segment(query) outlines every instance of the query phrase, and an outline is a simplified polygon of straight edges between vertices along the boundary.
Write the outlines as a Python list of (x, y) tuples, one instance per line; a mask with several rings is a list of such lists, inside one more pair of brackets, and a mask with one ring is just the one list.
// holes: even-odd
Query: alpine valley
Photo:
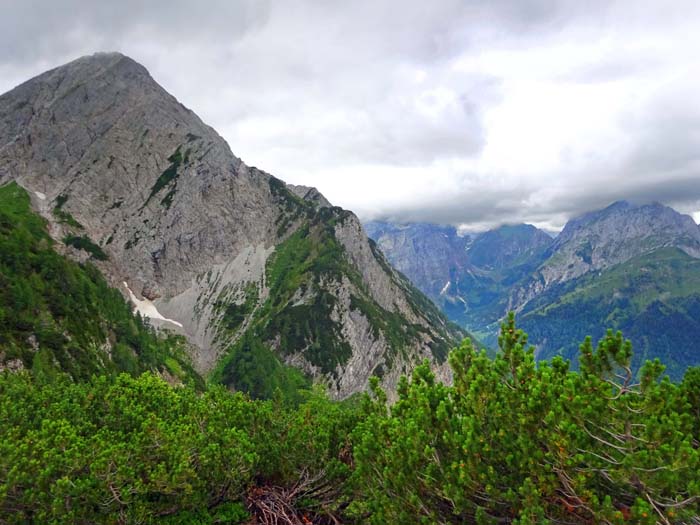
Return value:
[[(394, 391), (400, 376), (427, 358), (440, 378), (448, 380), (447, 352), (466, 335), (391, 266), (367, 237), (355, 214), (329, 204), (316, 189), (292, 186), (236, 158), (220, 135), (160, 87), (140, 64), (118, 53), (107, 53), (81, 58), (30, 80), (0, 97), (0, 233), (3, 237), (0, 318), (0, 361), (2, 368), (70, 371), (76, 378), (101, 370), (125, 371), (146, 366), (177, 382), (194, 375), (258, 397), (270, 397), (277, 388), (288, 394), (314, 383), (323, 383), (332, 397), (342, 399), (365, 389), (371, 375), (378, 375), (389, 392)], [(171, 334), (171, 343), (160, 350), (145, 330), (143, 319)], [(136, 306), (140, 315), (133, 319), (124, 299)], [(73, 305), (66, 297), (83, 297)]]
[(700, 363), (697, 342), (700, 338), (700, 228), (690, 217), (658, 203), (636, 205), (623, 201), (571, 220), (555, 238), (531, 225), (507, 225), (484, 233), (460, 236), (454, 227), (425, 224), (395, 224), (387, 222), (370, 222), (364, 226), (392, 264), (409, 278), (453, 320), (473, 333), (490, 346), (495, 347), (499, 325), (509, 310), (516, 311), (519, 325), (530, 335), (530, 342), (536, 346), (536, 356), (543, 360), (561, 354), (576, 366), (580, 344), (588, 334), (595, 340), (602, 338), (608, 328), (622, 331), (632, 342), (635, 352), (633, 364), (636, 369), (647, 359), (662, 358), (672, 379), (680, 379), (686, 368)]

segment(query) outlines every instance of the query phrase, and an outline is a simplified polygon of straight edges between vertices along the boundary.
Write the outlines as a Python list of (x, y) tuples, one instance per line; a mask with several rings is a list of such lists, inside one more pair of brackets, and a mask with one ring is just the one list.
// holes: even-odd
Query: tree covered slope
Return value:
[(521, 324), (530, 335), (533, 342), (544, 347), (537, 357), (550, 358), (557, 354), (572, 359), (578, 352), (577, 341), (588, 335), (598, 338), (604, 335), (606, 327), (623, 331), (636, 345), (634, 368), (638, 370), (643, 360), (660, 357), (667, 366), (667, 372), (675, 379), (680, 379), (685, 369), (700, 363), (700, 259), (693, 258), (677, 248), (665, 248), (639, 256), (601, 272), (594, 272), (552, 287), (526, 305), (521, 314)]

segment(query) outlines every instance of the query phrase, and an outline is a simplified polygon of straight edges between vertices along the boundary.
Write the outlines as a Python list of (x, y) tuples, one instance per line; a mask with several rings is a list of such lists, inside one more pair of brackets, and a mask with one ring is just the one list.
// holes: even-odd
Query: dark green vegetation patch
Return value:
[(222, 326), (225, 330), (235, 332), (240, 328), (248, 317), (254, 310), (258, 303), (259, 295), (258, 284), (254, 282), (250, 282), (245, 288), (243, 294), (243, 300), (239, 303), (234, 301), (220, 300), (214, 306), (215, 311), (223, 310), (221, 321)]
[(156, 181), (152, 188), (148, 198), (144, 204), (144, 208), (149, 203), (151, 199), (163, 189), (170, 185), (169, 190), (160, 203), (165, 207), (169, 209), (175, 194), (177, 186), (177, 179), (179, 175), (180, 166), (188, 164), (190, 151), (189, 149), (183, 154), (181, 150), (182, 146), (178, 146), (174, 153), (167, 159), (170, 164), (162, 173)]
[(284, 364), (268, 344), (262, 342), (254, 336), (245, 333), (230, 347), (226, 356), (221, 360), (211, 376), (214, 383), (222, 383), (237, 390), (245, 392), (255, 399), (272, 399), (276, 394), (294, 403), (298, 403), (303, 397), (303, 393), (311, 388), (311, 382), (300, 370)]
[(107, 255), (99, 246), (92, 242), (87, 235), (77, 236), (73, 235), (69, 235), (63, 238), (64, 244), (89, 253), (91, 257), (97, 260), (104, 261), (108, 259)]
[(83, 229), (83, 226), (67, 211), (62, 208), (68, 200), (68, 195), (62, 194), (56, 198), (56, 202), (54, 207), (52, 213), (57, 219), (59, 223), (64, 224), (77, 229)]

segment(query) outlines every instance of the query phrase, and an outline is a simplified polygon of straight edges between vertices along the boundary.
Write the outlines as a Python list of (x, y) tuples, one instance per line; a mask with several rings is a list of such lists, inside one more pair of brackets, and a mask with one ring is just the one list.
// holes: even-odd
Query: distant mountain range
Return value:
[(463, 326), (470, 326), (481, 339), (491, 340), (500, 319), (508, 309), (510, 293), (514, 286), (529, 276), (545, 261), (547, 251), (554, 241), (551, 236), (530, 225), (503, 226), (497, 229), (473, 236), (460, 236), (454, 227), (425, 224), (400, 225), (383, 222), (372, 222), (365, 224), (366, 230), (393, 265), (410, 279), (423, 291), (453, 320)]
[(575, 360), (579, 344), (587, 334), (599, 339), (607, 328), (621, 329), (636, 347), (636, 365), (646, 358), (661, 357), (668, 366), (667, 372), (676, 379), (687, 366), (700, 362), (700, 228), (690, 217), (658, 203), (635, 205), (622, 201), (570, 220), (556, 239), (530, 225), (505, 226), (480, 234), (461, 237), (454, 228), (427, 224), (366, 223), (365, 228), (392, 264), (424, 291), (449, 317), (493, 346), (501, 318), (510, 310), (517, 311), (519, 323), (530, 335), (538, 356), (544, 358), (561, 355)]

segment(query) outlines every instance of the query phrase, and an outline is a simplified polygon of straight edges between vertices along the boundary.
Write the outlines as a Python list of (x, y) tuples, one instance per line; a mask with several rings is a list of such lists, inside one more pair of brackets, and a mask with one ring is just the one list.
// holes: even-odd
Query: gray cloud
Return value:
[(514, 0), (357, 0), (211, 0), (195, 4), (181, 0), (98, 2), (90, 0), (4, 2), (0, 26), (0, 91), (8, 90), (27, 78), (76, 57), (99, 50), (120, 50), (144, 64), (160, 83), (222, 133), (238, 156), (291, 182), (316, 186), (336, 203), (357, 211), (363, 217), (461, 224), (473, 229), (519, 220), (557, 229), (571, 216), (619, 199), (659, 200), (688, 213), (700, 212), (700, 106), (695, 99), (700, 87), (699, 38), (700, 5), (691, 0), (666, 5), (632, 1)]
[[(119, 43), (124, 44), (127, 38), (152, 32), (154, 40), (163, 45), (169, 43), (178, 42), (189, 37), (214, 44), (241, 37), (248, 31), (265, 22), (269, 13), (269, 2), (265, 0), (237, 0), (233, 2), (222, 0), (213, 0), (202, 6), (196, 6), (186, 0), (176, 0), (143, 2), (139, 0), (123, 0), (119, 2), (98, 2), (87, 0), (64, 0), (57, 2), (46, 0), (28, 0), (23, 2), (3, 2), (3, 16), (0, 20), (0, 39), (3, 61), (22, 64), (31, 61), (43, 61), (50, 57), (59, 57), (65, 54), (72, 54), (84, 47), (83, 39), (108, 44)], [(168, 49), (164, 47), (162, 53), (167, 55)]]

